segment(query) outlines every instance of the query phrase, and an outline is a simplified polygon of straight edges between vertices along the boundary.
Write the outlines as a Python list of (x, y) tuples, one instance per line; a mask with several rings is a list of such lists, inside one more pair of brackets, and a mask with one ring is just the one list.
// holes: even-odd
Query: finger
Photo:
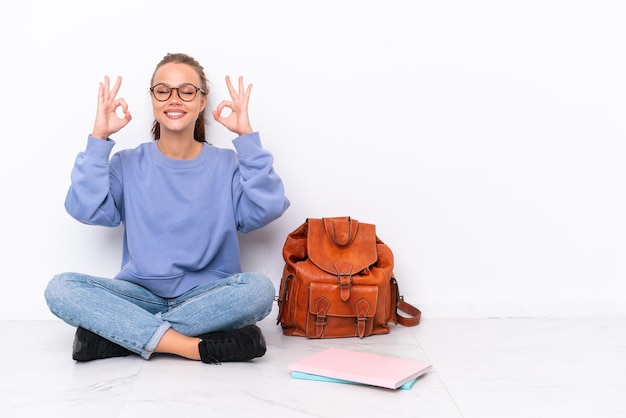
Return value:
[(231, 109), (233, 105), (231, 101), (222, 100), (224, 101), (220, 102), (215, 111), (218, 115), (221, 115), (222, 112), (225, 107)]
[(238, 95), (240, 99), (243, 94), (243, 102), (247, 107), (252, 86), (252, 84), (248, 84), (247, 88), (244, 89), (243, 76), (239, 76), (238, 79), (238, 88), (239, 90)]
[(104, 95), (104, 87), (103, 82), (99, 82), (98, 93), (98, 103), (99, 105), (102, 101), (103, 103)]
[(104, 77), (103, 90), (103, 100), (108, 100), (109, 94), (110, 78), (107, 76)]
[(125, 99), (121, 98), (116, 101), (116, 102), (119, 107), (121, 107), (123, 112), (126, 113), (128, 112), (128, 105)]
[(252, 84), (249, 84), (246, 90), (245, 94), (245, 98), (244, 101), (247, 109), (247, 107), (249, 102), (251, 90), (252, 88)]
[(229, 91), (231, 97), (234, 98), (237, 94), (232, 84), (229, 76), (226, 76), (226, 81), (227, 87)]
[(120, 88), (122, 80), (121, 76), (118, 76), (112, 90), (111, 91), (111, 95), (115, 98)]
[(224, 106), (223, 102), (221, 102), (216, 108), (213, 112), (216, 115), (220, 115), (222, 110)]
[(238, 81), (239, 87), (238, 85), (239, 91), (239, 92), (241, 95), (244, 91), (243, 81), (243, 77), (241, 76), (239, 76)]

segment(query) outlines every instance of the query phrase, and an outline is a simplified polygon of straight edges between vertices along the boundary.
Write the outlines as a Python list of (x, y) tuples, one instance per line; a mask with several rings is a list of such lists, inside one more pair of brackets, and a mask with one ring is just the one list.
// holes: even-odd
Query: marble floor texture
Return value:
[[(528, 417), (586, 417), (601, 418), (626, 417), (626, 318), (600, 319), (537, 319), (533, 318), (479, 319), (423, 319), (420, 325), (410, 328), (394, 326), (389, 334), (356, 339), (313, 340), (284, 336), (273, 314), (260, 323), (269, 346), (266, 355), (250, 362), (209, 365), (170, 356), (154, 356), (147, 361), (135, 356), (77, 363), (70, 358), (74, 329), (58, 321), (0, 321), (2, 340), (0, 347), (0, 418), (27, 417), (118, 417), (122, 418), (155, 417), (350, 417), (505, 418)], [(292, 379), (287, 369), (288, 363), (331, 347), (348, 349), (432, 362), (433, 367), (409, 389), (392, 390), (378, 387)]]

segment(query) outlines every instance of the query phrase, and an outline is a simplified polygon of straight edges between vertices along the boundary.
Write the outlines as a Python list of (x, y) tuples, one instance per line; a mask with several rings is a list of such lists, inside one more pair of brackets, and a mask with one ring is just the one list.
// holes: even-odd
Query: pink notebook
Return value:
[(290, 364), (287, 369), (291, 372), (298, 372), (344, 380), (388, 388), (395, 389), (425, 373), (431, 368), (432, 363), (426, 362), (335, 348), (330, 348)]

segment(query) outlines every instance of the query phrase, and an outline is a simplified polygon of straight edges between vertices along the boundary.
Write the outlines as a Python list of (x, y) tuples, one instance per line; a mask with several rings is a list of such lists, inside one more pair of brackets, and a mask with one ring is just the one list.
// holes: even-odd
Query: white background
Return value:
[[(0, 5), (2, 50), (0, 105), (2, 151), (0, 155), (2, 259), (0, 319), (51, 319), (42, 294), (51, 275), (68, 270), (112, 277), (120, 267), (121, 230), (82, 225), (68, 216), (62, 208), (71, 168), (93, 125), (98, 84), (105, 75), (124, 77), (120, 95), (128, 101), (134, 120), (114, 137), (117, 151), (150, 140), (151, 110), (148, 89), (154, 67), (167, 52), (187, 52), (202, 62), (212, 83), (212, 106), (226, 97), (224, 75), (242, 76), (253, 86), (250, 110), (253, 127), (260, 131), (264, 146), (275, 154), (275, 168), (284, 180), (292, 206), (280, 220), (241, 238), (245, 268), (268, 274), (278, 286), (283, 264), (281, 252), (285, 237), (308, 217), (348, 216), (377, 225), (378, 236), (393, 249), (401, 292), (428, 317), (557, 316), (626, 316), (625, 128), (626, 102), (626, 7), (622, 1), (570, 0), (511, 1), (280, 1), (110, 1), (104, 2), (25, 0)], [(214, 122), (208, 130), (212, 144), (229, 148), (232, 134)]]

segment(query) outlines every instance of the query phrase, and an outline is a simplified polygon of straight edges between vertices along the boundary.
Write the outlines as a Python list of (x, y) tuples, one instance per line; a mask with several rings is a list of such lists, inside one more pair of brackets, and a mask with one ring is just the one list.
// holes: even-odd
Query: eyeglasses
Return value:
[(176, 90), (179, 98), (185, 102), (190, 102), (194, 100), (199, 90), (203, 94), (207, 93), (202, 89), (197, 87), (192, 84), (188, 83), (183, 84), (178, 87), (171, 87), (162, 83), (160, 83), (150, 88), (150, 90), (155, 99), (162, 102), (167, 101), (171, 96), (173, 90)]

